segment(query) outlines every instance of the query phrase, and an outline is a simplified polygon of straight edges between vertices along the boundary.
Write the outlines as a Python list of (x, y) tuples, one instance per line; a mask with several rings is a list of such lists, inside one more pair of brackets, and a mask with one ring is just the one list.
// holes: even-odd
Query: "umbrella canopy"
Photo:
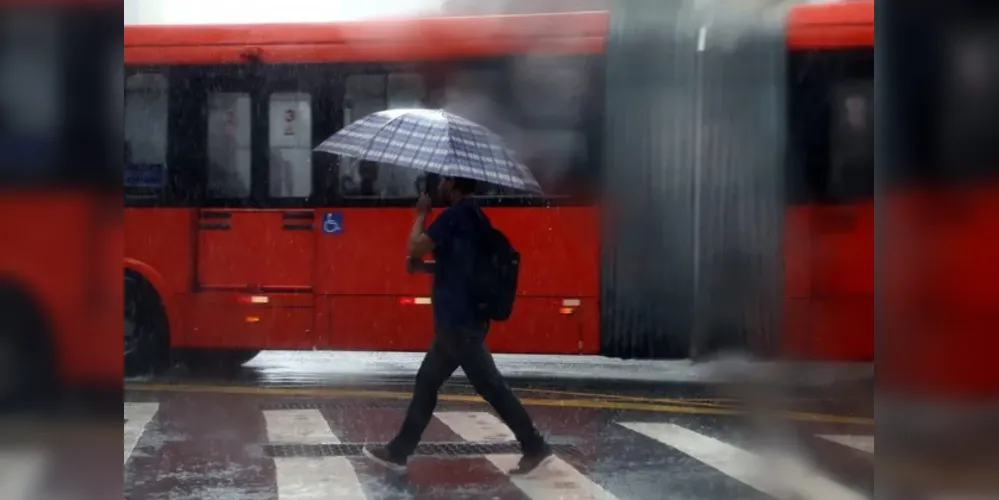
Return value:
[(541, 193), (541, 188), (528, 168), (516, 161), (512, 152), (497, 134), (478, 124), (442, 110), (404, 109), (377, 112), (360, 119), (344, 128), (319, 145), (314, 150), (359, 159), (417, 169), (447, 177), (460, 177), (530, 192)]

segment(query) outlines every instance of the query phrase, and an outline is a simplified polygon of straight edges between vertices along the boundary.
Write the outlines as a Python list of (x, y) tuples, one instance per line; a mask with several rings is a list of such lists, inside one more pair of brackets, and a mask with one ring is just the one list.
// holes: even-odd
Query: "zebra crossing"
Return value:
[[(839, 483), (794, 454), (755, 450), (688, 423), (612, 420), (600, 429), (590, 428), (571, 438), (580, 453), (556, 456), (530, 475), (510, 477), (507, 473), (520, 457), (513, 446), (514, 436), (494, 414), (482, 411), (438, 411), (425, 437), (434, 449), (467, 448), (449, 457), (427, 453), (412, 460), (406, 486), (381, 472), (357, 454), (364, 441), (383, 442), (390, 438), (403, 412), (392, 409), (394, 423), (371, 412), (334, 414), (310, 407), (253, 408), (257, 417), (239, 416), (262, 427), (260, 438), (246, 438), (253, 433), (236, 430), (234, 414), (220, 414), (219, 430), (199, 443), (190, 443), (193, 465), (184, 464), (178, 442), (193, 437), (169, 417), (160, 418), (163, 406), (153, 403), (125, 403), (124, 452), (127, 499), (237, 498), (287, 500), (358, 500), (398, 498), (478, 498), (550, 500), (636, 500), (648, 498), (757, 498), (843, 500), (863, 500), (868, 494)], [(873, 436), (833, 434), (818, 437), (848, 449), (873, 454)], [(214, 463), (198, 454), (224, 455), (227, 464)], [(170, 491), (155, 490), (156, 479), (170, 477), (161, 487)], [(287, 450), (283, 453), (262, 453), (267, 448)], [(682, 481), (699, 481), (701, 486), (684, 486)], [(681, 468), (696, 468), (697, 472), (676, 473)], [(154, 456), (158, 453), (170, 456), (168, 462)], [(201, 424), (211, 426), (206, 414)], [(163, 470), (164, 465), (185, 470)], [(716, 496), (706, 497), (704, 492), (717, 492)]]
[[(346, 457), (275, 457), (277, 490), (282, 497), (300, 500), (319, 500), (336, 498), (347, 500), (366, 500), (367, 498), (354, 467)], [(274, 444), (341, 444), (340, 440), (332, 431), (326, 420), (318, 410), (264, 410), (264, 416), (267, 426), (269, 441)]]

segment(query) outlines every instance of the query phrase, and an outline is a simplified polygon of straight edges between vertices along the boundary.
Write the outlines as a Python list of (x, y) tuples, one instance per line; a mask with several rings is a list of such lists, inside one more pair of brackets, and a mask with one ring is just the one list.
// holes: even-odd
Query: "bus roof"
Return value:
[(789, 16), (787, 37), (789, 47), (793, 49), (825, 49), (847, 47), (874, 47), (874, 31), (875, 9), (873, 0), (857, 0), (835, 3), (798, 5), (791, 9)]
[(124, 28), (125, 62), (133, 64), (204, 64), (238, 62), (255, 52), (263, 61), (278, 62), (343, 61), (414, 61), (439, 60), (530, 52), (565, 53), (600, 53), (605, 45), (608, 19), (606, 12), (578, 12), (574, 13), (500, 16), (442, 17), (321, 23), (193, 26), (130, 26)]
[[(313, 23), (202, 25), (148, 25), (124, 27), (125, 64), (214, 64), (240, 62), (252, 56), (270, 62), (301, 62), (426, 61), (495, 56), (519, 53), (582, 54), (599, 53), (604, 50), (609, 28), (609, 14), (603, 11), (544, 14), (417, 18)], [(872, 0), (862, 0), (832, 4), (795, 5), (789, 16), (787, 39), (791, 49), (815, 49), (874, 45), (874, 8)]]

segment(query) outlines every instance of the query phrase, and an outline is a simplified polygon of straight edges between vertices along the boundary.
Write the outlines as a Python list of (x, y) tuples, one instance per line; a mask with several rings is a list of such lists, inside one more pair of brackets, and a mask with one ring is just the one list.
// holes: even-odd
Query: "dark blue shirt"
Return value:
[(471, 296), (471, 285), (477, 245), (478, 209), (472, 200), (465, 199), (446, 209), (435, 219), (425, 233), (435, 243), (434, 258), (435, 262), (432, 300), (435, 324), (438, 329), (449, 329), (466, 327), (477, 323), (476, 312)]

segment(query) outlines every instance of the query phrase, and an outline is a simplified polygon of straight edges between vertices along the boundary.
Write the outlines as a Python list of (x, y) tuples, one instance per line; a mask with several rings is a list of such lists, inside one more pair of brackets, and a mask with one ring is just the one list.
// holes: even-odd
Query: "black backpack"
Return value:
[(519, 273), (520, 255), (501, 231), (495, 229), (482, 211), (476, 207), (479, 222), (478, 227), (477, 248), (472, 281), (472, 288), (480, 318), (495, 321), (505, 321), (511, 316), (516, 295)]

